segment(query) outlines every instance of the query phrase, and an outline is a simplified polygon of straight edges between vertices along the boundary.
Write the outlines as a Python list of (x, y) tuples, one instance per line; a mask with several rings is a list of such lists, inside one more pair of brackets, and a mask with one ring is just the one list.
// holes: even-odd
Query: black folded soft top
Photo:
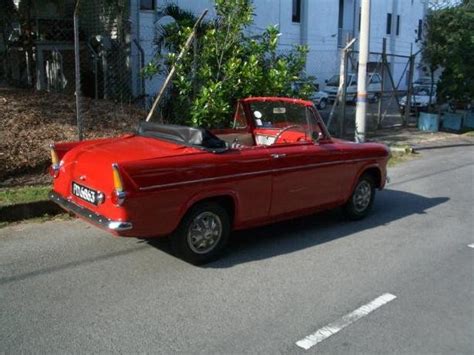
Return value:
[(141, 136), (167, 140), (189, 146), (205, 149), (214, 152), (222, 152), (228, 149), (226, 142), (220, 139), (209, 131), (203, 128), (199, 128), (177, 125), (160, 124), (143, 121), (139, 123), (138, 131), (137, 134)]

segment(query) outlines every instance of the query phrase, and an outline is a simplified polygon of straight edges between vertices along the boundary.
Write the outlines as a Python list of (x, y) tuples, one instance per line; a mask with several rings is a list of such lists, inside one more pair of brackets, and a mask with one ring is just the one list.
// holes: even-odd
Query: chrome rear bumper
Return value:
[(72, 212), (96, 225), (109, 230), (118, 232), (125, 231), (133, 229), (133, 224), (130, 222), (119, 221), (111, 220), (84, 207), (78, 205), (66, 199), (60, 195), (53, 191), (50, 191), (49, 196), (50, 200), (54, 202), (66, 210)]

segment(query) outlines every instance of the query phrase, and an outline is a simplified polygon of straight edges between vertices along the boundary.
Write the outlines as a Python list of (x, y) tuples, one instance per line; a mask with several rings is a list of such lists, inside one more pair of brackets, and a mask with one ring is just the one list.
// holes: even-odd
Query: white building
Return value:
[[(254, 0), (255, 12), (254, 22), (249, 31), (262, 32), (268, 25), (278, 25), (281, 33), (280, 42), (281, 51), (287, 50), (296, 44), (307, 44), (310, 50), (307, 60), (307, 74), (316, 76), (319, 83), (324, 85), (324, 81), (339, 71), (340, 51), (348, 37), (358, 37), (360, 25), (360, 0)], [(422, 25), (427, 9), (426, 0), (372, 0), (371, 11), (370, 52), (382, 52), (383, 37), (387, 39), (387, 53), (407, 56), (419, 50)], [(209, 16), (213, 16), (213, 0), (131, 0), (131, 12), (132, 36), (138, 43), (145, 53), (145, 64), (153, 58), (155, 49), (153, 45), (156, 24), (160, 19), (160, 9), (167, 4), (173, 3), (198, 15), (207, 7), (210, 11)], [(406, 78), (403, 74), (407, 63), (407, 58), (389, 58), (395, 83), (400, 82), (400, 88), (406, 87)], [(162, 82), (161, 77), (145, 81), (145, 94), (154, 96)], [(140, 62), (135, 59), (132, 64), (134, 73), (133, 78), (134, 91), (138, 92), (141, 84), (138, 73)], [(378, 70), (380, 57), (372, 54), (368, 70)], [(138, 46), (133, 46), (132, 51), (132, 58), (137, 58)]]

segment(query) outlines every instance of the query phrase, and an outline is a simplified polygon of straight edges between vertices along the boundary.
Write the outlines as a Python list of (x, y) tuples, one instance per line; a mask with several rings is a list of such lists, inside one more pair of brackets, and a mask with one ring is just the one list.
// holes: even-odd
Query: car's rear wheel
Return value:
[(366, 174), (361, 177), (356, 185), (352, 194), (350, 198), (344, 207), (344, 211), (348, 217), (353, 220), (358, 220), (364, 218), (370, 211), (372, 207), (375, 195), (375, 184), (373, 179), (371, 175)]
[(196, 205), (191, 208), (185, 216), (176, 230), (171, 237), (171, 242), (173, 249), (178, 256), (187, 261), (194, 264), (201, 264), (209, 262), (216, 259), (219, 255), (227, 242), (230, 231), (230, 220), (228, 212), (222, 206), (217, 203), (211, 202), (205, 202)]

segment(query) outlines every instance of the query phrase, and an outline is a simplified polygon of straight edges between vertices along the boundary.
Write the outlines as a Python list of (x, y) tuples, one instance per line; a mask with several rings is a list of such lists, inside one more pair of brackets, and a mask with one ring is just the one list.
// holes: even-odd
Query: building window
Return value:
[(422, 38), (423, 25), (423, 21), (420, 19), (418, 23), (418, 29), (417, 33), (418, 37), (418, 40), (421, 40)]
[(293, 3), (292, 10), (292, 22), (299, 23), (300, 23), (301, 19), (301, 0), (293, 0), (292, 5)]
[(386, 34), (390, 35), (391, 34), (392, 22), (392, 15), (391, 13), (387, 13), (386, 31)]
[(338, 24), (338, 28), (344, 28), (344, 0), (339, 0), (339, 7)]
[(396, 35), (399, 36), (400, 32), (400, 15), (397, 15), (396, 30)]
[(155, 0), (140, 0), (140, 10), (155, 10)]

